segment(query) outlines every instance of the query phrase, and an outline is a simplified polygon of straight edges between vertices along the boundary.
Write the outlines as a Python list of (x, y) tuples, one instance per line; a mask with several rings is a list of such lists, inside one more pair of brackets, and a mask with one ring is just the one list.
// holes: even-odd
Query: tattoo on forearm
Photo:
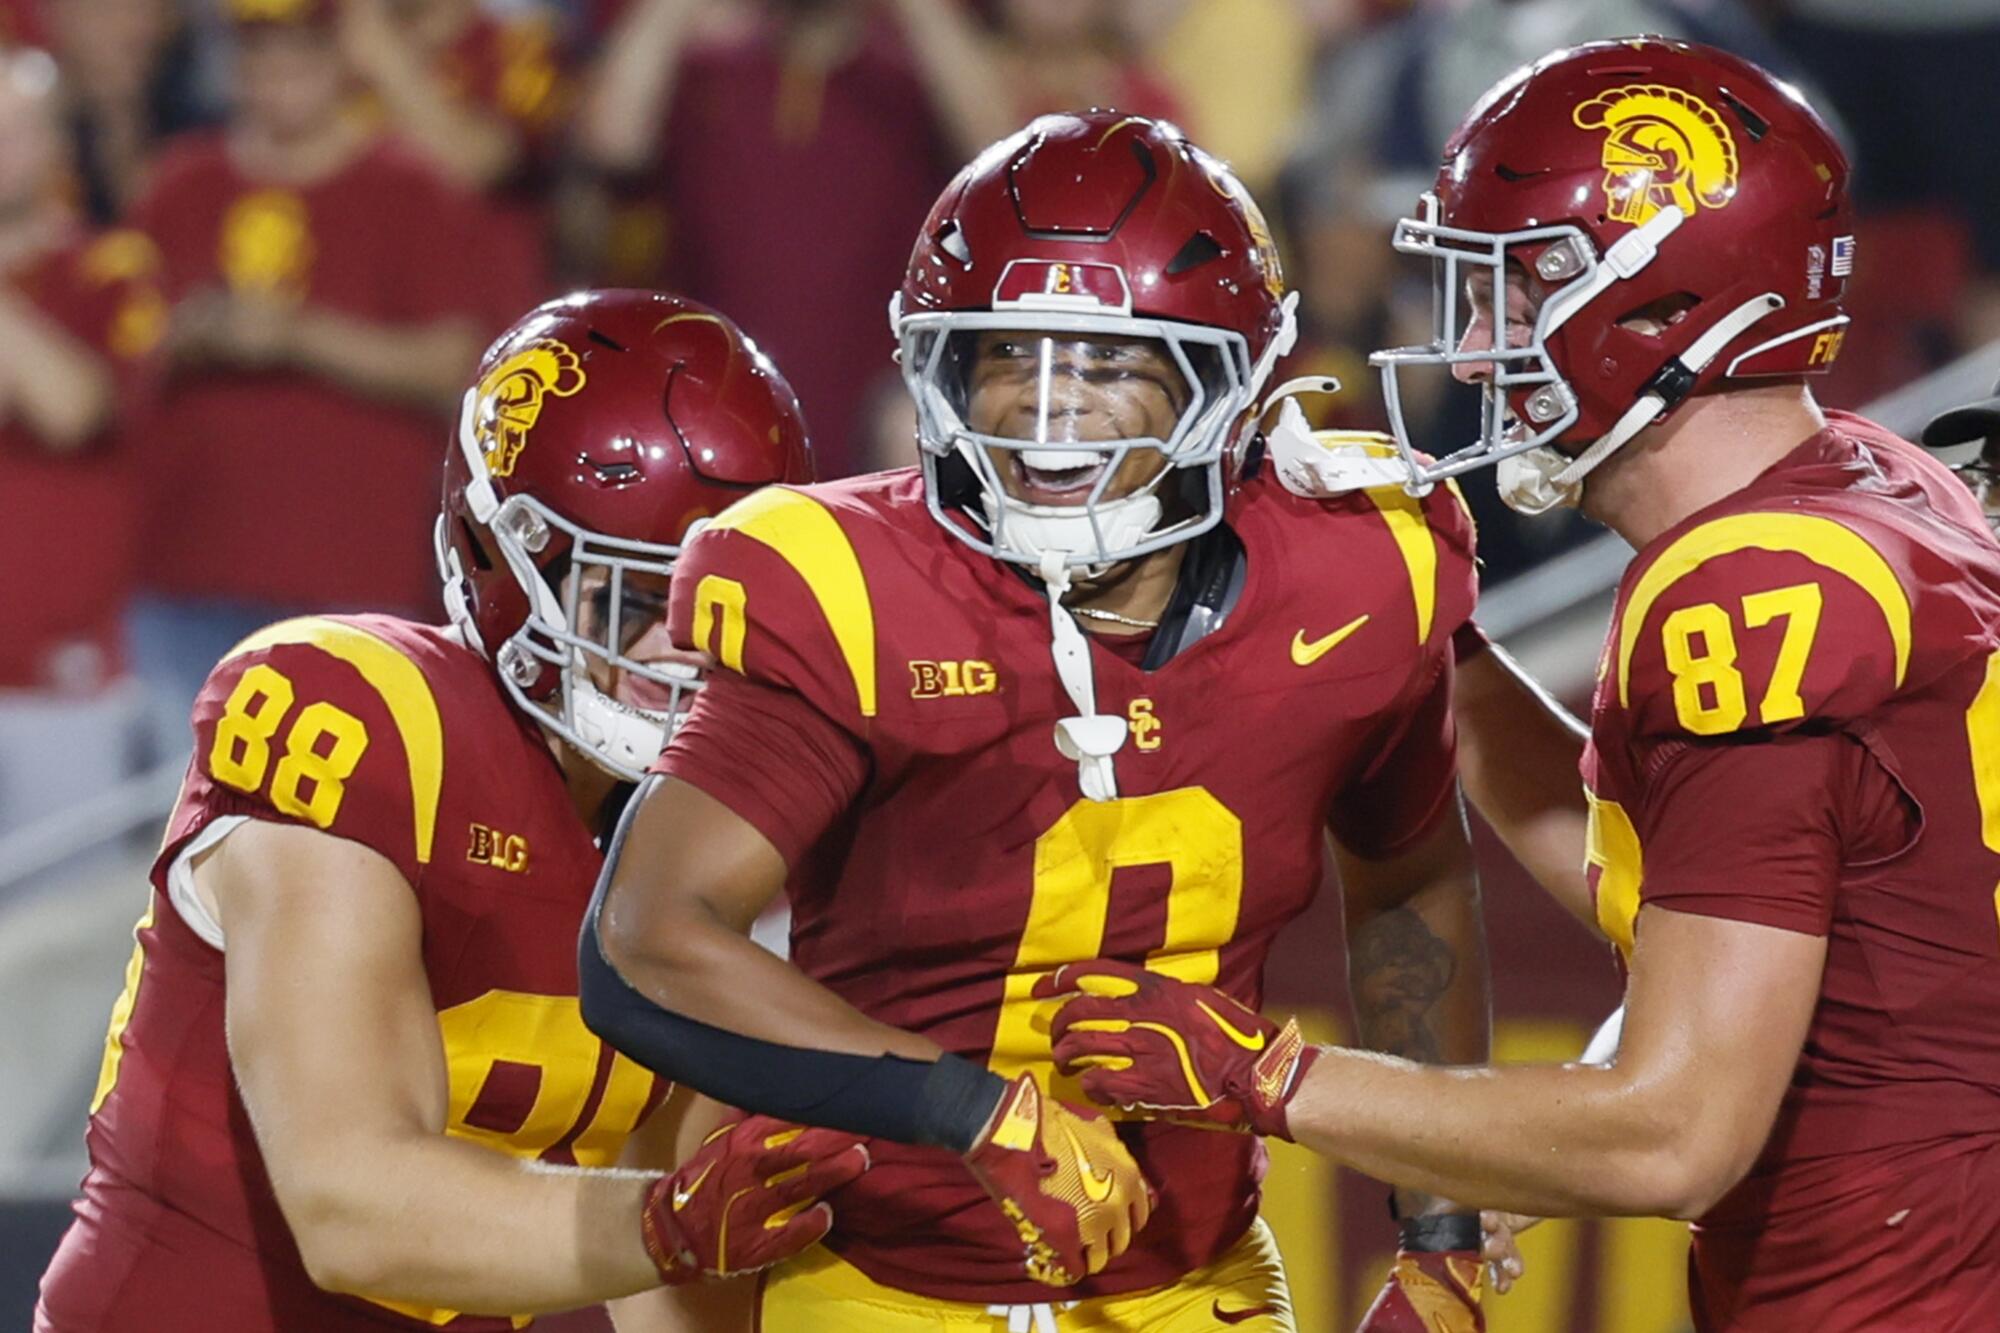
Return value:
[(1360, 1039), (1366, 1047), (1425, 1063), (1439, 1063), (1442, 1058), (1439, 1038), (1431, 1023), (1431, 1011), (1451, 986), (1458, 964), (1451, 947), (1437, 936), (1414, 909), (1400, 906), (1357, 925), (1349, 942), (1350, 984)]

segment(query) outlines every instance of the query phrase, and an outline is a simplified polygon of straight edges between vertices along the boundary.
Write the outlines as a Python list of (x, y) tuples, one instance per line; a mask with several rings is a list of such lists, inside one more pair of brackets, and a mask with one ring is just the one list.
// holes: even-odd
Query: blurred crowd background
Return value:
[[(1851, 146), (1861, 205), (1852, 333), (1822, 399), (1856, 407), (2000, 335), (2000, 140), (1980, 110), (2000, 59), (2000, 0), (0, 0), (0, 836), (94, 801), (126, 775), (174, 764), (186, 745), (188, 704), (213, 661), (250, 629), (293, 613), (350, 610), (439, 615), (429, 540), (442, 450), (480, 346), (534, 301), (582, 285), (668, 286), (723, 308), (772, 354), (801, 394), (825, 478), (912, 462), (914, 420), (894, 373), (886, 307), (926, 208), (959, 164), (1036, 113), (1101, 104), (1171, 119), (1236, 167), (1270, 215), (1304, 318), (1292, 374), (1335, 374), (1345, 392), (1307, 400), (1323, 425), (1383, 425), (1369, 350), (1427, 335), (1430, 274), (1401, 267), (1386, 238), (1426, 185), (1448, 132), (1480, 92), (1515, 66), (1565, 43), (1644, 32), (1697, 37), (1750, 55), (1805, 88)], [(1545, 1294), (1514, 1297), (1498, 1328), (1677, 1328), (1681, 1231), (1538, 1232)], [(1503, 1056), (1566, 1058), (1618, 988), (1605, 960), (1503, 870), (1491, 895), (1515, 914), (1495, 938), (1495, 969), (1528, 1019), (1501, 1026)], [(0, 1089), (0, 1156), (61, 1156), (56, 1194), (68, 1191), (82, 1115), (61, 1077)], [(1585, 536), (1580, 521), (1519, 522), (1473, 480), (1489, 589)], [(1317, 1176), (1272, 1192), (1293, 1234), (1386, 1236), (1376, 1194), (1344, 1196)], [(26, 906), (0, 940), (0, 982), (46, 1000), (60, 967)], [(73, 1023), (0, 1024), (9, 1042), (44, 1043), (4, 1066), (89, 1073)], [(1314, 1005), (1329, 995), (1324, 936), (1306, 930), (1274, 989)], [(1338, 1262), (1298, 1273), (1327, 1310), (1374, 1284)], [(1413, 405), (1425, 432), (1446, 444), (1472, 427), (1443, 394)], [(115, 907), (122, 926), (143, 891), (134, 868)], [(29, 1283), (46, 1253), (14, 1245)]]

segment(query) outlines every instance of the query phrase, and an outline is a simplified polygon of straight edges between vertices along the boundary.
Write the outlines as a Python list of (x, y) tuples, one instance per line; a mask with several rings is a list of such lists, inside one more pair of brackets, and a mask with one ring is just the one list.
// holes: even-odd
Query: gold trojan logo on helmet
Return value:
[(1677, 206), (1690, 218), (1702, 207), (1722, 208), (1733, 199), (1739, 168), (1736, 146), (1727, 125), (1707, 103), (1679, 88), (1659, 85), (1629, 85), (1606, 92), (1577, 106), (1572, 119), (1580, 129), (1609, 131), (1602, 152), (1609, 220), (1639, 226), (1670, 205)]
[(582, 388), (587, 380), (576, 352), (558, 340), (543, 337), (505, 358), (482, 378), (478, 387), (477, 434), (487, 467), (495, 478), (510, 476), (549, 395), (569, 398)]

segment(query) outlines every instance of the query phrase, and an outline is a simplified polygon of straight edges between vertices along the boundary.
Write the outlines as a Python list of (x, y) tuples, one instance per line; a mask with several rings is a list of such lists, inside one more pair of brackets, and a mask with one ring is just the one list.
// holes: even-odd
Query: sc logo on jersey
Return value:
[(911, 694), (912, 699), (928, 699), (992, 694), (998, 691), (998, 674), (992, 664), (982, 660), (942, 661), (913, 660), (908, 663), (913, 679)]

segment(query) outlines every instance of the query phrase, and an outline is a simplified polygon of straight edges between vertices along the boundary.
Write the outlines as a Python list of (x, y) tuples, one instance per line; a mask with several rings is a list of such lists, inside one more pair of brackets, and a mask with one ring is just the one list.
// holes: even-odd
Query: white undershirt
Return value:
[(206, 826), (184, 845), (169, 868), (167, 875), (168, 900), (187, 926), (202, 940), (218, 951), (224, 951), (224, 931), (197, 893), (193, 881), (193, 864), (196, 859), (217, 845), (232, 831), (246, 821), (246, 815), (220, 816)]

